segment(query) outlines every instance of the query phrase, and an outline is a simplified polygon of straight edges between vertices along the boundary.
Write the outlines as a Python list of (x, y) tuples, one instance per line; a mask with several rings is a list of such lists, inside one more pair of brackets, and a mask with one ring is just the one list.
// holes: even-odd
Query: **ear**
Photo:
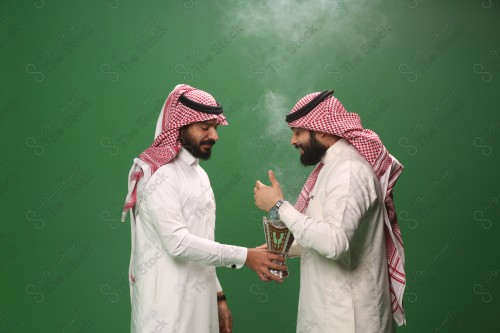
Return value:
[(317, 139), (322, 138), (320, 139), (326, 138), (324, 137), (328, 135), (328, 134), (323, 132), (313, 132)]
[(335, 143), (335, 140), (331, 140), (333, 139), (333, 135), (327, 133), (321, 132), (314, 132), (316, 136), (316, 140), (322, 144), (329, 147), (330, 146)]
[(183, 143), (183, 139), (185, 136), (188, 131), (189, 133), (189, 128), (190, 128), (192, 124), (188, 124), (190, 125), (186, 125), (180, 128), (179, 129), (179, 135), (178, 140), (182, 145)]

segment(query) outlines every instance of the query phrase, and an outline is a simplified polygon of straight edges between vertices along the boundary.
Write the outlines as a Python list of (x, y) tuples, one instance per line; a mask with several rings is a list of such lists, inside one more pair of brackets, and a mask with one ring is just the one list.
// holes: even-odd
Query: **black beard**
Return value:
[(313, 132), (310, 130), (310, 137), (308, 146), (299, 145), (295, 145), (296, 149), (302, 148), (303, 152), (300, 158), (301, 163), (305, 166), (315, 165), (321, 161), (321, 159), (324, 155), (328, 148), (322, 145), (316, 138)]
[(213, 146), (216, 142), (213, 140), (208, 140), (200, 142), (200, 144), (196, 144), (195, 140), (189, 133), (186, 128), (186, 130), (181, 131), (179, 136), (179, 140), (183, 147), (192, 154), (195, 158), (199, 158), (203, 160), (208, 160), (211, 155), (211, 148), (206, 151), (207, 152), (202, 152), (200, 148), (202, 144), (209, 144)]

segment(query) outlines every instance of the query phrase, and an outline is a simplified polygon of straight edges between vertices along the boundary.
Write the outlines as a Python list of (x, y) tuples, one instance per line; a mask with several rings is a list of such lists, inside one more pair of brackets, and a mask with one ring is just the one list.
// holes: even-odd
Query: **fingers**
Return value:
[(272, 269), (280, 271), (287, 271), (287, 266), (283, 264), (277, 263), (276, 261), (283, 263), (285, 262), (285, 258), (284, 256), (271, 253), (267, 253), (267, 261), (265, 264), (265, 268), (263, 269), (267, 270)]
[(281, 271), (287, 271), (287, 266), (285, 265), (280, 264), (276, 263), (271, 263), (269, 266), (270, 269)]
[(248, 249), (247, 259), (245, 265), (252, 269), (258, 276), (262, 281), (267, 282), (274, 281), (279, 282), (283, 282), (283, 280), (269, 271), (271, 269), (278, 271), (287, 271), (287, 266), (273, 262), (273, 260), (278, 260), (284, 262), (285, 258), (284, 256), (270, 253), (266, 250), (266, 244), (264, 244), (259, 247), (260, 248)]
[(263, 244), (257, 247), (255, 248), (267, 250), (267, 244)]
[(283, 281), (282, 279), (275, 275), (270, 272), (269, 271), (266, 275), (266, 277), (268, 280), (269, 281), (275, 281), (279, 283), (282, 283)]
[(287, 266), (278, 264), (277, 263), (269, 262), (262, 269), (263, 271), (260, 276), (261, 280), (265, 282), (274, 281), (281, 283), (284, 281), (276, 275), (271, 272), (270, 269), (272, 269), (278, 271), (287, 271)]
[(265, 185), (259, 181), (256, 181), (256, 183), (254, 189), (254, 198), (256, 201), (256, 196), (258, 191), (263, 187), (265, 187)]
[(274, 275), (269, 272), (266, 273), (261, 273), (259, 276), (260, 279), (265, 282), (269, 282), (271, 281), (269, 276)]
[(271, 260), (275, 260), (283, 262), (285, 261), (285, 257), (284, 256), (272, 253), (268, 253), (267, 257)]

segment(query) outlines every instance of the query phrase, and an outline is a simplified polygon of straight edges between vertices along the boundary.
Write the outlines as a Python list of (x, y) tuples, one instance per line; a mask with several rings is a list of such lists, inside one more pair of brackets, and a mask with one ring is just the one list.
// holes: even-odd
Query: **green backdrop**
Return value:
[[(0, 1), (0, 123), (1, 129), (0, 198), (5, 215), (0, 233), (0, 332), (128, 332), (130, 324), (130, 305), (127, 277), (130, 243), (130, 224), (118, 222), (126, 192), (127, 176), (133, 158), (151, 143), (162, 102), (177, 83), (187, 83), (210, 92), (223, 104), (230, 126), (222, 128), (211, 159), (202, 165), (210, 176), (217, 203), (217, 241), (253, 247), (263, 243), (261, 216), (253, 204), (253, 183), (258, 179), (268, 182), (265, 170), (274, 169), (288, 199), (294, 201), (311, 168), (301, 167), (296, 150), (289, 144), (290, 134), (283, 117), (302, 95), (331, 88), (347, 109), (360, 114), (365, 127), (376, 130), (392, 154), (406, 166), (395, 188), (395, 200), (405, 245), (408, 286), (405, 297), (408, 324), (400, 332), (498, 332), (497, 316), (500, 310), (499, 199), (500, 118), (498, 114), (500, 79), (500, 3), (491, 0), (463, 1), (366, 1), (143, 1), (107, 0), (83, 2), (54, 0)], [(294, 332), (298, 300), (299, 260), (289, 260), (291, 277), (282, 285), (262, 283), (251, 270), (217, 269), (234, 317), (234, 332)]]

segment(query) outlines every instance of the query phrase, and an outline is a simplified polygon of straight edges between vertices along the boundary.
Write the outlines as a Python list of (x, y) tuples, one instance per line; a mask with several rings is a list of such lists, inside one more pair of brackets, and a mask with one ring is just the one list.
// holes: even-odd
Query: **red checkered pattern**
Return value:
[[(218, 115), (204, 113), (191, 109), (179, 102), (179, 98), (184, 95), (189, 99), (201, 104), (213, 106), (217, 105), (216, 100), (208, 93), (184, 84), (176, 86), (167, 98), (160, 116), (163, 116), (162, 121), (162, 131), (155, 139), (151, 146), (141, 153), (139, 158), (150, 166), (150, 173), (146, 176), (151, 177), (161, 166), (168, 163), (174, 159), (181, 148), (179, 140), (179, 129), (192, 123), (216, 119), (219, 125), (228, 125), (226, 119), (222, 114)], [(137, 183), (146, 174), (138, 163), (134, 163), (129, 174), (129, 181), (128, 192), (123, 210), (122, 221), (124, 221), (129, 210), (134, 208), (137, 201)]]
[(302, 189), (300, 194), (294, 206), (299, 212), (303, 212), (308, 206), (310, 199), (309, 194), (313, 189), (319, 174), (319, 173), (324, 165), (321, 161), (311, 173)]
[[(385, 205), (388, 219), (385, 223), (385, 240), (388, 265), (393, 316), (400, 326), (404, 321), (404, 313), (402, 301), (405, 286), (404, 255), (402, 238), (393, 202), (392, 189), (402, 171), (403, 167), (399, 162), (390, 155), (376, 133), (362, 127), (360, 117), (355, 113), (348, 113), (339, 100), (333, 96), (329, 96), (308, 114), (287, 124), (291, 127), (303, 128), (314, 131), (332, 134), (347, 139), (372, 166), (379, 180), (388, 172), (389, 176), (388, 186), (384, 190), (386, 194)], [(296, 208), (301, 212), (307, 207), (308, 195), (314, 186), (322, 165), (320, 163), (308, 178), (296, 203)], [(307, 95), (298, 101), (290, 113), (295, 112), (304, 106), (317, 96), (321, 92), (316, 92)]]

